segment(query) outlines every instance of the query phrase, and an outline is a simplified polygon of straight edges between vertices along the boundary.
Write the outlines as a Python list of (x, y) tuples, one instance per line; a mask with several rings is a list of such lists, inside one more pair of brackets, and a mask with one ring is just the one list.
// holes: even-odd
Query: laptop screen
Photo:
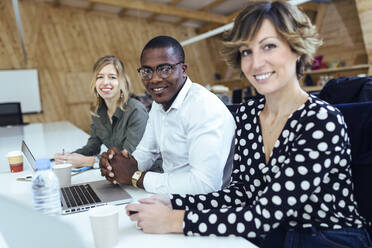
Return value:
[(22, 147), (21, 149), (24, 155), (31, 167), (34, 171), (36, 170), (35, 165), (35, 159), (33, 155), (28, 147), (24, 141), (23, 139), (22, 142)]

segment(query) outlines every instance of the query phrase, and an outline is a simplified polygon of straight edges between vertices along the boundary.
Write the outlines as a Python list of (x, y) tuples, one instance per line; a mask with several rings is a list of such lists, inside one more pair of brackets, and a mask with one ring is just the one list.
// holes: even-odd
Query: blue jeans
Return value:
[(338, 230), (326, 229), (318, 230), (315, 228), (311, 228), (311, 230), (304, 232), (300, 231), (292, 230), (287, 231), (284, 242), (284, 247), (287, 248), (365, 248), (372, 247), (372, 243), (370, 237), (368, 233), (365, 229), (349, 228), (343, 228)]

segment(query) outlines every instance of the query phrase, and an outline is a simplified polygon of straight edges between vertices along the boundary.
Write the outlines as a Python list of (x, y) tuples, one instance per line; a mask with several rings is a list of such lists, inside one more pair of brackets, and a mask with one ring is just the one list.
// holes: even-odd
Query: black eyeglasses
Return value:
[[(170, 76), (170, 75), (173, 71), (174, 67), (185, 62), (181, 61), (180, 62), (173, 64), (161, 64), (157, 66), (156, 66), (155, 70), (158, 76), (164, 79)], [(140, 74), (142, 80), (151, 80), (153, 76), (154, 72), (154, 69), (150, 67), (146, 66), (136, 69)]]

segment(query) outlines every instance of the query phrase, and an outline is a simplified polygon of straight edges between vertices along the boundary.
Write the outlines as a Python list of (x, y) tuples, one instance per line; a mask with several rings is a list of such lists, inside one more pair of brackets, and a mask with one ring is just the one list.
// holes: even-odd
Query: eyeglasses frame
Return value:
[[(174, 67), (180, 64), (183, 64), (184, 62), (185, 61), (180, 61), (180, 62), (173, 64), (166, 63), (158, 65), (155, 67), (155, 71), (153, 67), (148, 66), (137, 68), (137, 72), (139, 73), (142, 80), (151, 80), (153, 78), (154, 74), (154, 72), (156, 72), (160, 78), (164, 79), (169, 77), (173, 72)], [(160, 74), (158, 72), (158, 68), (162, 67), (160, 66), (162, 66), (169, 65), (171, 70), (171, 71), (168, 76), (164, 77), (160, 76)], [(141, 72), (142, 68), (143, 69), (146, 68), (153, 70), (152, 71), (152, 73), (151, 78), (143, 78)]]

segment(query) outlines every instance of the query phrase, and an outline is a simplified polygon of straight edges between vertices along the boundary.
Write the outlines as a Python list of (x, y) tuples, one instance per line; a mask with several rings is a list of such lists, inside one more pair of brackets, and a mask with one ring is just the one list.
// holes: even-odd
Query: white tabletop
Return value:
[[(0, 172), (9, 172), (9, 168), (6, 155), (9, 151), (16, 150), (21, 150), (22, 139), (26, 141), (25, 142), (32, 152), (35, 158), (35, 159), (42, 158), (52, 158), (55, 153), (62, 153), (62, 148), (66, 152), (71, 152), (85, 145), (89, 136), (85, 132), (68, 122), (55, 122), (51, 123), (37, 123), (21, 126), (0, 127)], [(27, 162), (25, 160), (25, 170), (29, 170)], [(103, 144), (101, 150), (106, 148)]]
[[(182, 234), (172, 234), (162, 235), (146, 234), (136, 228), (134, 223), (125, 215), (125, 206), (121, 204), (119, 215), (119, 241), (116, 248), (123, 247), (165, 247), (175, 248), (190, 247), (196, 248), (201, 247), (226, 247), (230, 246), (237, 247), (257, 247), (244, 239), (237, 237), (187, 237)], [(35, 124), (23, 127), (23, 136), (28, 144), (30, 144), (30, 149), (37, 157), (48, 156), (58, 151), (63, 144), (66, 149), (75, 149), (86, 143), (88, 135), (68, 122), (57, 122), (59, 123)], [(32, 206), (31, 182), (17, 181), (16, 177), (24, 177), (33, 173), (30, 169), (25, 171), (17, 173), (4, 172), (0, 174), (0, 194), (14, 199), (21, 204)], [(94, 247), (93, 237), (87, 212), (84, 212), (56, 217), (72, 225), (80, 235), (87, 247)], [(72, 184), (77, 183), (93, 181), (103, 179), (100, 175), (100, 170), (91, 170), (72, 177)], [(0, 142), (0, 151), (4, 152), (11, 146), (15, 146), (18, 138), (15, 137), (21, 133), (20, 129), (10, 129), (13, 135), (12, 137), (9, 131), (7, 137), (3, 136), (4, 132), (0, 128), (0, 139), (13, 138), (13, 144)], [(132, 197), (136, 200), (152, 195), (143, 190), (135, 188), (131, 186), (124, 187)], [(0, 166), (4, 166), (3, 159)]]

